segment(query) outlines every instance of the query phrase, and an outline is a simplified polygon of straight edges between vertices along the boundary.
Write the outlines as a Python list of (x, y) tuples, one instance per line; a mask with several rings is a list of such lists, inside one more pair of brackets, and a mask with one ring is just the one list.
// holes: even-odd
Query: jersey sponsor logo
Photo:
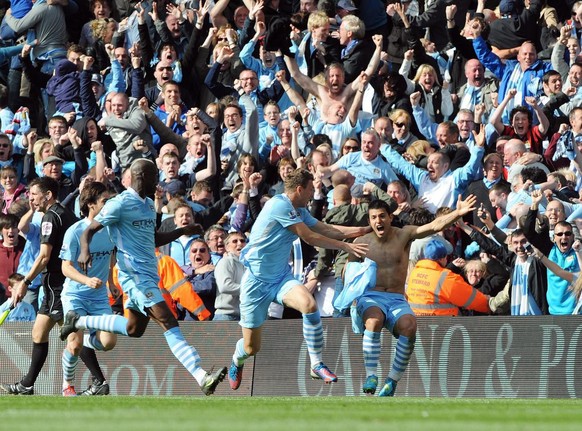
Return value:
[(132, 223), (133, 226), (137, 228), (142, 229), (155, 228), (155, 220), (151, 219), (145, 219), (143, 220), (134, 220)]
[(111, 251), (97, 251), (91, 253), (91, 257), (94, 259), (100, 259), (98, 258), (108, 257), (111, 255)]
[(51, 234), (52, 233), (53, 225), (51, 222), (43, 222), (41, 225), (41, 235), (43, 236), (47, 236)]

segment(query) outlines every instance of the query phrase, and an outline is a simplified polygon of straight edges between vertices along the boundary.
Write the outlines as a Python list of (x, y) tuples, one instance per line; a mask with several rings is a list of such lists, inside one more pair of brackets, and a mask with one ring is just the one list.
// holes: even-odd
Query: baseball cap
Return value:
[(45, 165), (50, 163), (54, 163), (54, 162), (63, 164), (64, 162), (64, 160), (58, 157), (53, 155), (54, 156), (50, 156), (43, 160), (42, 164), (43, 164), (44, 167)]
[(425, 246), (423, 253), (426, 259), (434, 260), (438, 260), (443, 258), (447, 256), (447, 250), (444, 244), (437, 240), (430, 240)]
[(349, 11), (357, 10), (357, 8), (354, 4), (352, 0), (339, 0), (337, 4), (337, 8), (342, 9), (348, 10)]
[(164, 191), (173, 196), (179, 195), (183, 197), (186, 193), (186, 188), (183, 182), (179, 180), (171, 180), (164, 185)]
[(91, 75), (91, 81), (92, 83), (96, 83), (100, 85), (103, 85), (103, 79), (101, 75), (97, 73), (95, 73)]

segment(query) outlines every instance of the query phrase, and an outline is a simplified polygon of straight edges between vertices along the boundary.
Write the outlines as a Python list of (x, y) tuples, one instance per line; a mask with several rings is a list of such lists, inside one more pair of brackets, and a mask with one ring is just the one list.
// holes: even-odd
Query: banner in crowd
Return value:
[[(579, 371), (579, 340), (582, 330), (581, 319), (575, 316), (545, 317), (501, 317), (419, 318), (415, 350), (407, 371), (398, 385), (396, 396), (511, 398), (576, 398), (582, 395), (582, 375)], [(242, 386), (234, 393), (226, 381), (217, 387), (216, 396), (363, 396), (361, 388), (366, 376), (362, 356), (361, 337), (352, 332), (350, 319), (323, 319), (325, 342), (323, 360), (338, 376), (339, 382), (329, 385), (310, 378), (310, 365), (300, 320), (267, 321), (264, 326), (261, 353), (245, 363)], [(144, 336), (138, 340), (119, 336), (116, 348), (109, 352), (98, 352), (98, 357), (110, 384), (112, 395), (203, 395), (195, 381), (182, 367), (169, 350), (161, 329), (151, 323)], [(200, 352), (202, 367), (206, 369), (230, 364), (236, 342), (241, 335), (240, 327), (234, 322), (181, 322), (185, 338)], [(0, 382), (11, 383), (18, 381), (29, 369), (31, 346), (31, 324), (6, 322), (0, 329)], [(51, 333), (48, 359), (35, 386), (36, 394), (61, 394), (61, 356), (65, 343), (58, 339), (58, 330)], [(377, 375), (383, 380), (390, 369), (396, 340), (387, 332), (382, 331), (382, 355)], [(90, 375), (79, 360), (76, 388), (84, 390), (90, 383)]]

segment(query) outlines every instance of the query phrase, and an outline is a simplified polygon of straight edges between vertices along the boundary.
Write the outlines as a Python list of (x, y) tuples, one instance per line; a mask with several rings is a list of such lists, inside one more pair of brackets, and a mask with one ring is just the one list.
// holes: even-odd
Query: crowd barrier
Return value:
[[(582, 320), (577, 316), (545, 317), (495, 317), (419, 318), (415, 350), (409, 366), (398, 386), (396, 396), (507, 398), (576, 398), (582, 395), (582, 378), (579, 341), (582, 330)], [(339, 381), (331, 386), (310, 379), (309, 358), (303, 338), (301, 320), (267, 321), (263, 328), (262, 352), (245, 363), (243, 383), (237, 392), (231, 391), (226, 381), (217, 388), (216, 396), (361, 396), (361, 387), (365, 377), (362, 356), (361, 337), (352, 332), (350, 318), (335, 319), (323, 319), (325, 345), (323, 355), (324, 361), (339, 376)], [(98, 352), (98, 356), (110, 384), (112, 395), (152, 395), (159, 396), (182, 395), (203, 396), (195, 381), (182, 367), (168, 348), (160, 328), (151, 322), (145, 334), (140, 340), (119, 336), (117, 347), (109, 352)], [(196, 347), (202, 359), (202, 366), (207, 370), (214, 366), (229, 366), (237, 339), (241, 336), (240, 326), (232, 322), (182, 322), (181, 327), (186, 339)], [(30, 362), (32, 324), (7, 322), (0, 329), (0, 382), (13, 383), (26, 373)], [(62, 343), (55, 328), (50, 335), (49, 356), (35, 386), (35, 393), (43, 395), (60, 394), (62, 374), (61, 367)], [(394, 352), (395, 339), (383, 330), (382, 335), (382, 352), (377, 373), (382, 380), (388, 373)], [(77, 388), (84, 389), (90, 382), (89, 373), (80, 360), (77, 375)]]

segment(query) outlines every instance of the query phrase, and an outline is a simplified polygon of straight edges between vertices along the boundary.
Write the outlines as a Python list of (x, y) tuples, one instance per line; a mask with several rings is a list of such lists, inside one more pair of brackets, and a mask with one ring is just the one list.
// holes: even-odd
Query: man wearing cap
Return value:
[(336, 11), (337, 15), (340, 19), (336, 21), (340, 22), (344, 19), (343, 18), (349, 15), (354, 13), (357, 9), (355, 5), (352, 0), (339, 0), (337, 3), (336, 7)]
[[(87, 162), (82, 150), (75, 149), (75, 168), (70, 178), (63, 173), (63, 165), (65, 161), (61, 158), (54, 155), (46, 157), (42, 162), (42, 177), (50, 177), (57, 181), (59, 187), (56, 199), (68, 208), (72, 210), (74, 206), (74, 199), (71, 198), (67, 199), (69, 196), (73, 197), (80, 183), (81, 178), (87, 171)], [(28, 182), (38, 177), (34, 164), (34, 158), (31, 157), (27, 159), (29, 164), (24, 169), (24, 175)], [(49, 121), (49, 129), (51, 123)]]
[[(458, 219), (475, 208), (476, 198), (470, 195), (465, 201), (458, 199), (455, 211), (437, 218), (430, 223), (422, 226), (409, 225), (399, 228), (391, 226), (396, 206), (395, 202), (391, 207), (386, 201), (374, 200), (368, 205), (369, 224), (373, 231), (355, 240), (354, 244), (367, 244), (369, 248), (363, 266), (369, 266), (365, 274), (366, 278), (364, 292), (351, 307), (353, 327), (363, 334), (363, 352), (367, 378), (363, 388), (363, 393), (374, 394), (378, 384), (377, 369), (381, 348), (381, 331), (384, 327), (397, 338), (395, 358), (390, 371), (378, 396), (393, 396), (398, 382), (405, 371), (413, 351), (416, 334), (416, 319), (405, 297), (405, 285), (411, 241), (439, 232), (454, 223)], [(352, 271), (348, 266), (357, 265), (357, 257), (349, 255), (345, 273), (357, 275), (357, 271)], [(360, 283), (363, 277), (350, 279), (346, 274), (344, 291), (349, 292), (354, 281)], [(335, 306), (339, 305), (336, 300)]]
[(408, 282), (407, 295), (410, 306), (416, 316), (459, 316), (460, 308), (487, 313), (491, 310), (488, 304), (489, 296), (482, 293), (467, 283), (460, 274), (456, 274), (445, 268), (447, 261), (447, 251), (445, 246), (440, 242), (432, 240), (426, 245), (424, 251), (424, 258), (417, 263), (410, 275)]

